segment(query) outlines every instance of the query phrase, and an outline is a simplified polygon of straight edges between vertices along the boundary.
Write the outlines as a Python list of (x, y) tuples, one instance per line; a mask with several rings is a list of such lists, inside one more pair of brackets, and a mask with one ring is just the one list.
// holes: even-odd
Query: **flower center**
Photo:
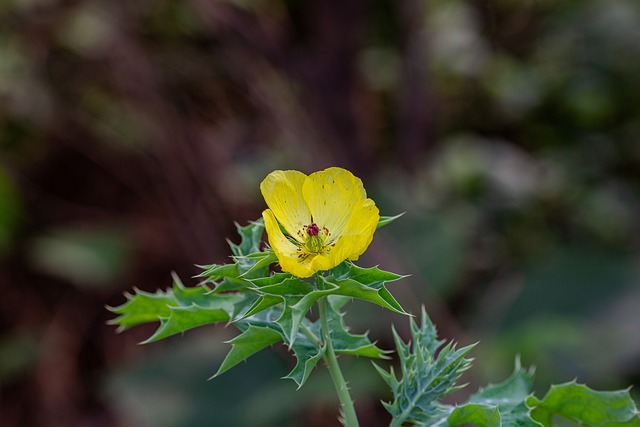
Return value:
[(309, 225), (306, 230), (308, 235), (311, 236), (317, 236), (319, 233), (319, 227), (314, 223), (313, 223)]
[(320, 228), (314, 223), (313, 223), (306, 227), (307, 236), (305, 242), (308, 250), (313, 253), (317, 253), (321, 252), (324, 246), (324, 240), (319, 234)]

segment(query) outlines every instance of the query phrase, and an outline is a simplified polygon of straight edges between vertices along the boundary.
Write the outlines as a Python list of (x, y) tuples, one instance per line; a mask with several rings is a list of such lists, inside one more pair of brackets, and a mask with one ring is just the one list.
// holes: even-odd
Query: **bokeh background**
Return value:
[[(207, 381), (226, 353), (234, 328), (206, 327), (153, 345), (138, 346), (154, 330), (145, 326), (118, 335), (106, 322), (112, 316), (104, 307), (124, 303), (123, 293), (135, 287), (150, 291), (169, 286), (171, 270), (193, 285), (194, 264), (225, 263), (230, 253), (225, 239), (236, 239), (234, 221), (243, 224), (259, 217), (264, 205), (257, 186), (272, 169), (294, 168), (308, 173), (337, 164), (359, 175), (384, 215), (407, 214), (379, 232), (361, 262), (412, 276), (390, 286), (400, 303), (415, 314), (424, 303), (443, 336), (467, 344), (479, 341), (467, 389), (450, 398), (455, 401), (490, 381), (499, 382), (509, 374), (518, 354), (525, 366), (537, 366), (536, 390), (543, 393), (550, 383), (576, 379), (603, 390), (640, 383), (640, 4), (635, 0), (429, 0), (134, 0), (3, 0), (0, 4), (0, 425), (5, 426), (336, 426), (337, 405), (327, 374), (320, 368), (298, 393), (293, 382), (280, 380), (294, 364), (284, 348), (260, 354), (216, 380)], [(342, 363), (353, 388), (363, 425), (383, 426), (388, 420), (378, 401), (390, 397), (368, 361), (343, 357)], [(406, 337), (407, 319), (356, 302), (347, 315), (356, 332), (368, 331), (383, 347), (391, 348), (390, 323)]]

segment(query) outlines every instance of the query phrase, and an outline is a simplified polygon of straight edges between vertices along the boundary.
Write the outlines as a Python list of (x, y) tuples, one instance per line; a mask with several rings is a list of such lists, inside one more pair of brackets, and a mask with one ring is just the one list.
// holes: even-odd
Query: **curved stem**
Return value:
[(319, 313), (322, 329), (322, 335), (325, 346), (325, 352), (323, 357), (326, 365), (329, 370), (332, 379), (342, 407), (344, 418), (344, 423), (345, 427), (358, 427), (358, 422), (353, 402), (349, 393), (348, 387), (340, 369), (333, 347), (329, 333), (328, 320), (326, 310), (326, 298), (318, 299)]

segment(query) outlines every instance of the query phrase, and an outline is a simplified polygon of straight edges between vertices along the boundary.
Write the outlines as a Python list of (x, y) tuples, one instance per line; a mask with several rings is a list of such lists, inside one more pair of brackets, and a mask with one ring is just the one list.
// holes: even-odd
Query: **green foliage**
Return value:
[(562, 417), (584, 426), (592, 427), (640, 427), (640, 416), (636, 407), (627, 390), (623, 390), (607, 392), (596, 391), (575, 382), (552, 386), (546, 396), (541, 401), (534, 396), (529, 397), (526, 402), (532, 408), (531, 417), (545, 427), (551, 427), (554, 416)]
[(393, 216), (381, 216), (379, 221), (376, 228), (380, 228), (384, 226), (389, 224), (399, 218), (403, 216), (405, 214), (403, 211), (403, 213)]
[[(153, 342), (204, 325), (223, 322), (234, 324), (242, 333), (230, 341), (231, 350), (213, 377), (220, 375), (265, 347), (281, 342), (291, 350), (297, 359), (296, 365), (286, 377), (302, 386), (325, 353), (320, 320), (313, 321), (306, 317), (309, 310), (320, 298), (328, 298), (327, 319), (334, 351), (338, 353), (375, 358), (384, 358), (386, 353), (369, 340), (367, 336), (350, 333), (344, 322), (341, 310), (345, 303), (353, 298), (365, 300), (399, 313), (405, 313), (384, 285), (404, 277), (376, 268), (360, 268), (347, 261), (313, 282), (298, 278), (288, 273), (272, 273), (269, 267), (278, 260), (269, 247), (261, 251), (264, 226), (262, 219), (245, 226), (236, 226), (241, 239), (239, 243), (230, 243), (234, 263), (199, 266), (203, 270), (197, 277), (202, 280), (197, 287), (185, 287), (176, 275), (171, 289), (153, 294), (138, 290), (134, 295), (127, 295), (127, 302), (110, 310), (119, 315), (110, 322), (123, 330), (143, 323), (160, 322), (159, 328), (144, 343)], [(397, 217), (382, 217), (381, 226), (392, 222)]]
[(455, 426), (471, 423), (483, 427), (533, 427), (538, 425), (529, 415), (529, 409), (525, 404), (526, 398), (530, 395), (533, 383), (533, 370), (527, 371), (521, 368), (517, 359), (515, 371), (507, 380), (500, 384), (490, 385), (471, 396), (468, 402), (453, 409), (447, 420), (449, 426)]
[[(394, 334), (402, 375), (400, 379), (396, 377), (393, 368), (388, 372), (375, 365), (379, 373), (392, 390), (394, 398), (392, 402), (384, 403), (385, 408), (392, 414), (394, 420), (392, 425), (399, 426), (408, 421), (420, 425), (431, 425), (442, 418), (448, 408), (437, 401), (439, 398), (460, 388), (456, 382), (462, 374), (470, 365), (470, 360), (465, 358), (474, 346), (469, 346), (456, 350), (455, 345), (449, 344), (440, 349), (443, 343), (437, 340), (435, 329), (423, 307), (421, 328), (411, 319), (411, 326), (412, 346), (404, 343), (394, 329)], [(437, 349), (441, 350), (436, 354)]]
[[(301, 388), (321, 358), (326, 360), (330, 369), (335, 354), (347, 354), (378, 359), (387, 358), (387, 352), (377, 347), (367, 336), (350, 333), (344, 321), (343, 305), (355, 298), (370, 302), (397, 313), (406, 313), (387, 289), (385, 284), (402, 279), (401, 275), (384, 271), (377, 267), (361, 268), (347, 261), (322, 275), (316, 275), (314, 282), (285, 273), (271, 272), (270, 265), (278, 261), (271, 249), (260, 250), (264, 226), (261, 219), (243, 227), (237, 226), (241, 239), (240, 244), (230, 243), (234, 263), (202, 266), (201, 284), (186, 288), (174, 274), (172, 288), (152, 294), (138, 290), (121, 306), (109, 309), (119, 315), (110, 322), (123, 330), (145, 323), (160, 322), (159, 328), (144, 343), (157, 341), (199, 326), (223, 322), (233, 324), (242, 332), (230, 341), (231, 349), (214, 376), (219, 376), (262, 349), (280, 342), (289, 348), (297, 359), (295, 367), (284, 377), (294, 380)], [(442, 397), (463, 387), (456, 383), (472, 361), (465, 357), (475, 345), (457, 349), (455, 344), (438, 340), (436, 329), (423, 308), (420, 327), (411, 319), (411, 344), (404, 343), (394, 329), (394, 337), (399, 358), (401, 378), (373, 364), (393, 392), (393, 401), (383, 403), (393, 418), (391, 427), (408, 423), (419, 426), (447, 425), (451, 427), (470, 424), (482, 427), (552, 427), (553, 417), (561, 417), (588, 427), (640, 427), (640, 416), (627, 391), (597, 392), (575, 382), (552, 387), (542, 401), (532, 395), (533, 371), (522, 369), (518, 360), (514, 373), (503, 383), (488, 386), (472, 395), (466, 403), (454, 406), (441, 403)], [(323, 312), (326, 330), (322, 328), (322, 318), (314, 321), (307, 316), (311, 307), (324, 297), (328, 303)], [(391, 223), (396, 217), (381, 217), (379, 227)]]
[(462, 372), (470, 366), (470, 360), (463, 358), (473, 346), (469, 346), (456, 351), (454, 345), (448, 344), (436, 353), (443, 343), (437, 339), (435, 328), (423, 311), (421, 328), (411, 321), (412, 349), (395, 334), (402, 375), (398, 380), (392, 370), (388, 372), (376, 366), (377, 370), (393, 391), (394, 401), (383, 404), (393, 417), (391, 426), (400, 426), (408, 423), (418, 426), (433, 426), (446, 424), (450, 427), (473, 425), (481, 427), (552, 427), (554, 417), (560, 417), (586, 427), (640, 427), (640, 415), (627, 390), (607, 392), (595, 391), (583, 385), (573, 382), (554, 386), (541, 401), (531, 394), (534, 380), (533, 369), (528, 370), (522, 369), (518, 359), (512, 375), (502, 383), (490, 385), (470, 396), (467, 402), (454, 406), (439, 403), (441, 397), (461, 387), (455, 384)]
[(171, 313), (170, 306), (179, 306), (179, 302), (176, 301), (172, 292), (168, 291), (158, 291), (152, 294), (137, 289), (135, 295), (126, 294), (128, 301), (122, 305), (114, 308), (107, 307), (113, 312), (119, 315), (118, 317), (109, 321), (110, 324), (118, 325), (120, 332), (140, 324), (158, 321), (162, 318), (168, 317)]
[[(384, 286), (386, 282), (400, 279), (402, 276), (380, 270), (378, 268), (362, 269), (348, 262), (346, 262), (331, 271), (328, 276), (318, 276), (318, 289), (309, 292), (291, 306), (292, 318), (291, 330), (289, 335), (294, 341), (297, 334), (299, 326), (314, 303), (320, 298), (335, 295), (361, 299), (381, 306), (397, 313), (406, 313)], [(366, 274), (361, 273), (366, 270)]]
[(220, 367), (218, 371), (214, 376), (218, 376), (263, 348), (267, 347), (281, 340), (281, 336), (271, 328), (250, 325), (242, 334), (227, 342), (232, 343), (232, 348)]
[(156, 331), (146, 342), (153, 342), (202, 325), (230, 320), (234, 312), (234, 306), (243, 300), (242, 295), (230, 294), (222, 294), (215, 298), (208, 296), (211, 292), (205, 285), (192, 288), (185, 288), (178, 277), (174, 275), (174, 282), (172, 288), (164, 292), (160, 291), (153, 294), (138, 290), (135, 295), (127, 295), (128, 301), (123, 305), (109, 309), (119, 315), (109, 323), (119, 325), (122, 330), (141, 324), (160, 321), (160, 326)]

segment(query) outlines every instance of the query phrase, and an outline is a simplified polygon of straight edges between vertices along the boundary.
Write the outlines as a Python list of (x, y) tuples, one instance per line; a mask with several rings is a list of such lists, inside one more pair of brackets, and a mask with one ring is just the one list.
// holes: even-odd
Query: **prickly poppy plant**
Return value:
[[(377, 228), (389, 224), (400, 216), (381, 216), (374, 202), (368, 198), (361, 180), (342, 168), (331, 168), (308, 175), (297, 171), (273, 171), (259, 185), (267, 206), (260, 220), (238, 227), (239, 243), (230, 243), (233, 263), (202, 266), (197, 286), (187, 287), (174, 275), (172, 288), (154, 293), (137, 290), (120, 306), (109, 309), (117, 315), (111, 322), (122, 330), (145, 323), (158, 322), (159, 326), (146, 344), (204, 325), (223, 322), (237, 327), (239, 334), (230, 341), (231, 349), (212, 378), (219, 376), (262, 349), (280, 343), (286, 346), (298, 361), (286, 377), (302, 387), (321, 359), (330, 373), (341, 408), (341, 421), (346, 426), (358, 426), (357, 415), (336, 356), (341, 354), (380, 360), (372, 366), (390, 387), (392, 399), (382, 403), (391, 416), (390, 426), (445, 426), (476, 425), (482, 427), (551, 427), (556, 420), (563, 419), (587, 427), (640, 427), (640, 416), (628, 390), (600, 392), (574, 382), (553, 386), (542, 399), (532, 395), (533, 369), (522, 369), (518, 360), (513, 374), (504, 382), (486, 387), (471, 395), (468, 401), (454, 405), (443, 404), (442, 397), (461, 388), (460, 377), (472, 365), (468, 355), (474, 346), (459, 348), (453, 343), (446, 344), (438, 339), (436, 329), (423, 308), (419, 324), (410, 316), (411, 341), (406, 344), (394, 330), (398, 375), (393, 367), (388, 370), (380, 366), (382, 360), (391, 358), (393, 351), (379, 348), (368, 336), (351, 333), (344, 321), (344, 310), (351, 300), (358, 299), (378, 305), (396, 313), (407, 314), (386, 287), (404, 277), (375, 267), (360, 267), (354, 263), (367, 249)], [(318, 314), (316, 320), (307, 316), (314, 305)], [(269, 245), (262, 243), (265, 228)]]

